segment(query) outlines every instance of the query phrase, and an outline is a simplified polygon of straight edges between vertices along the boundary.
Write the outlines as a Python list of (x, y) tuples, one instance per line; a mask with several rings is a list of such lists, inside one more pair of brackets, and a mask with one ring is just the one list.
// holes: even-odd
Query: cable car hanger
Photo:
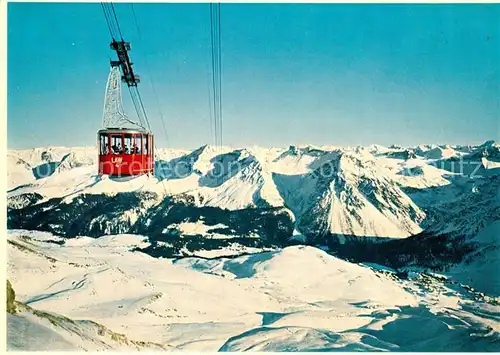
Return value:
[[(111, 102), (115, 103), (114, 111), (105, 107), (104, 112), (107, 117), (103, 117), (103, 124), (118, 120), (121, 122), (127, 122), (146, 130), (151, 131), (149, 120), (137, 85), (140, 81), (140, 76), (134, 73), (133, 64), (128, 53), (131, 49), (130, 42), (126, 42), (123, 38), (116, 13), (112, 3), (106, 3), (100, 2), (108, 27), (112, 40), (110, 47), (117, 53), (118, 60), (110, 60), (111, 69), (108, 81), (108, 86), (111, 82), (112, 86), (105, 91), (108, 96), (114, 92), (115, 98), (109, 100), (105, 98), (105, 105)], [(127, 118), (123, 111), (121, 99), (121, 91), (119, 83), (114, 84), (114, 77), (120, 71), (114, 68), (121, 68), (121, 81), (127, 84), (129, 91), (139, 122), (135, 122)], [(114, 119), (109, 118), (112, 113), (117, 117)]]

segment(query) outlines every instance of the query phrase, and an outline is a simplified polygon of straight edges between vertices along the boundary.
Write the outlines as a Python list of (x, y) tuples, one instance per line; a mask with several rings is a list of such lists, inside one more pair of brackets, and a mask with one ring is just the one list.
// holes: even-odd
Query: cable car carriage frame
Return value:
[(98, 131), (99, 157), (99, 173), (114, 176), (125, 176), (147, 174), (152, 174), (154, 166), (154, 151), (153, 136), (150, 132), (130, 129), (114, 129), (103, 129)]

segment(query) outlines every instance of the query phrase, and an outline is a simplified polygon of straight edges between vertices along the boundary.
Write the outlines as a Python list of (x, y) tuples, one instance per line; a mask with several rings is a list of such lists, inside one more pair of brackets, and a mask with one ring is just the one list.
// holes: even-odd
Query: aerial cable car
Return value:
[[(117, 42), (114, 38), (110, 48), (117, 52), (118, 61), (110, 61), (110, 69), (106, 87), (102, 123), (102, 128), (98, 132), (98, 171), (100, 175), (121, 176), (130, 176), (146, 174), (153, 174), (154, 168), (154, 137), (152, 132), (145, 128), (142, 124), (131, 119), (124, 113), (121, 88), (121, 82), (127, 83), (128, 87), (136, 87), (140, 80), (139, 76), (134, 74), (128, 52), (131, 48), (130, 43), (123, 40)], [(131, 98), (137, 110), (140, 103), (145, 120), (147, 118), (138, 91), (131, 90)], [(141, 117), (138, 111), (139, 121)]]
[[(129, 55), (131, 48), (130, 43), (124, 41), (113, 4), (101, 2), (101, 4), (112, 40), (110, 46), (117, 54), (118, 60), (110, 62), (110, 70), (106, 87), (102, 123), (102, 128), (98, 132), (98, 171), (100, 175), (121, 176), (130, 176), (154, 173), (154, 137), (149, 125), (147, 114), (137, 87), (140, 80), (139, 76), (135, 74)], [(216, 146), (222, 146), (222, 105), (221, 82), (221, 59), (220, 4), (214, 9), (210, 3), (212, 62), (213, 108)], [(135, 121), (125, 114), (123, 107), (121, 88), (121, 82), (127, 83), (140, 123)], [(143, 124), (143, 120), (148, 125), (148, 130)], [(160, 111), (160, 116), (163, 122), (163, 118)]]

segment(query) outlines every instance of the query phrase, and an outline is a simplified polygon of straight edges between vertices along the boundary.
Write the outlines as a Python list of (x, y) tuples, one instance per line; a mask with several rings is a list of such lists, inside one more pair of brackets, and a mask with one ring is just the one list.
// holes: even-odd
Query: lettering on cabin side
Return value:
[(123, 157), (112, 157), (111, 162), (113, 164), (118, 167), (118, 166), (122, 165), (123, 159)]

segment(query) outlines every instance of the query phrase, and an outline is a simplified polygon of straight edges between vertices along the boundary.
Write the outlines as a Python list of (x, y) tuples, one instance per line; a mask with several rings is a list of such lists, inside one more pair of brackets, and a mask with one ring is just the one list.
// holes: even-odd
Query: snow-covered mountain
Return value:
[[(286, 149), (252, 147), (239, 149), (204, 146), (192, 151), (159, 149), (155, 177), (143, 177), (116, 179), (96, 175), (96, 151), (92, 148), (55, 148), (9, 151), (8, 164), (9, 208), (18, 209), (30, 206), (29, 214), (34, 213), (32, 218), (13, 219), (13, 227), (26, 227), (26, 223), (32, 225), (33, 219), (40, 219), (51, 210), (87, 201), (92, 196), (100, 200), (122, 199), (122, 211), (112, 208), (115, 219), (109, 223), (119, 223), (118, 216), (128, 225), (113, 232), (126, 232), (136, 221), (164, 205), (166, 201), (183, 201), (193, 207), (211, 207), (222, 210), (239, 211), (247, 209), (261, 209), (283, 208), (289, 210), (294, 229), (304, 236), (346, 239), (353, 237), (404, 238), (426, 230), (446, 232), (443, 223), (455, 224), (455, 218), (460, 219), (461, 212), (447, 206), (458, 194), (465, 200), (482, 198), (476, 191), (478, 187), (497, 186), (499, 145), (491, 141), (477, 147), (425, 146), (410, 148), (373, 146), (348, 148), (302, 147), (292, 146)], [(494, 212), (495, 206), (489, 202), (483, 207)], [(436, 221), (438, 211), (445, 211)], [(56, 227), (47, 230), (59, 232)], [(416, 154), (406, 154), (409, 150)]]
[[(373, 156), (351, 152), (315, 152), (317, 159), (308, 164), (312, 171), (304, 174), (292, 175), (275, 173), (275, 181), (286, 201), (286, 206), (290, 208), (298, 219), (297, 229), (307, 235), (332, 235), (361, 237), (365, 236), (389, 238), (406, 237), (421, 231), (419, 224), (426, 216), (402, 191), (392, 179), (387, 177), (387, 171), (378, 167)], [(290, 150), (276, 160), (288, 159), (291, 154)], [(309, 150), (300, 155), (310, 156)]]
[[(91, 148), (56, 148), (10, 151), (8, 156), (9, 206), (17, 209), (26, 205), (41, 205), (54, 199), (59, 199), (68, 205), (77, 196), (96, 195), (115, 196), (122, 193), (132, 193), (137, 198), (130, 200), (130, 208), (138, 209), (137, 194), (155, 200), (146, 204), (149, 209), (162, 204), (166, 197), (187, 200), (194, 206), (203, 207), (207, 206), (234, 211), (251, 208), (284, 207), (292, 211), (295, 230), (307, 236), (318, 236), (402, 238), (419, 233), (429, 224), (426, 209), (448, 203), (444, 198), (431, 205), (417, 203), (413, 200), (431, 189), (453, 194), (465, 184), (481, 184), (486, 176), (497, 182), (496, 165), (499, 144), (487, 142), (479, 147), (470, 147), (465, 154), (463, 147), (437, 146), (421, 146), (409, 149), (416, 152), (416, 158), (402, 159), (407, 148), (387, 148), (379, 146), (347, 148), (296, 147), (292, 146), (287, 149), (267, 149), (255, 147), (235, 150), (205, 146), (192, 151), (159, 150), (155, 178), (112, 179), (96, 175), (96, 150)], [(441, 166), (445, 155), (449, 159), (460, 159), (457, 164)], [(144, 214), (142, 210), (133, 212), (140, 216)], [(464, 174), (463, 165), (471, 176)]]
[[(423, 145), (415, 147), (339, 147), (291, 146), (287, 148), (242, 147), (238, 148), (203, 146), (194, 150), (158, 149), (154, 176), (118, 178), (97, 175), (97, 149), (55, 147), (8, 151), (8, 276), (16, 292), (18, 313), (8, 315), (8, 342), (10, 349), (60, 349), (215, 350), (230, 351), (339, 350), (459, 351), (498, 350), (500, 286), (499, 268), (500, 178), (500, 146), (492, 140), (477, 146)], [(37, 342), (21, 341), (33, 337)]]

